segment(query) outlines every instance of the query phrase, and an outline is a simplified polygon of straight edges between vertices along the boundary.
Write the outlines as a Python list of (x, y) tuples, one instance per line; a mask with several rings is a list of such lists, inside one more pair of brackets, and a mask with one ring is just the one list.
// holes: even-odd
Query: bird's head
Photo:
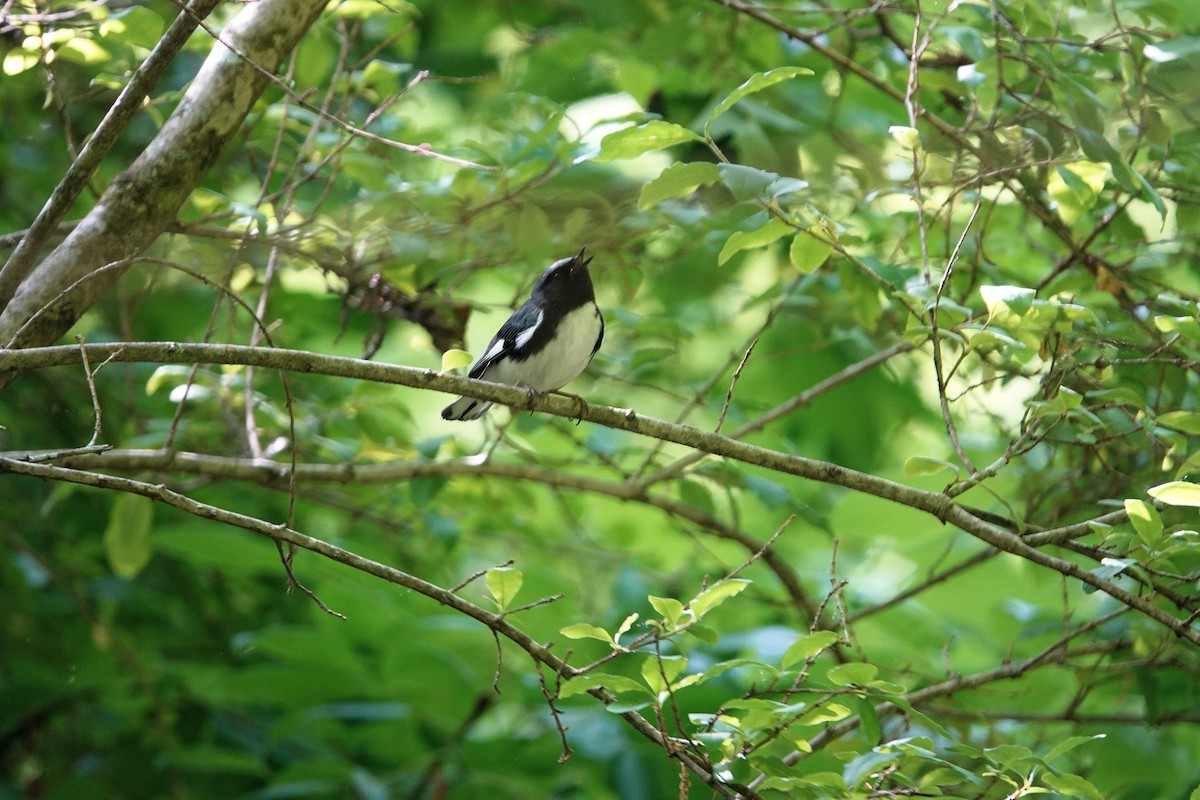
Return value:
[(585, 247), (577, 255), (555, 261), (539, 278), (532, 291), (532, 298), (539, 306), (560, 305), (570, 308), (574, 308), (594, 300), (594, 291), (588, 267), (593, 258), (585, 256)]

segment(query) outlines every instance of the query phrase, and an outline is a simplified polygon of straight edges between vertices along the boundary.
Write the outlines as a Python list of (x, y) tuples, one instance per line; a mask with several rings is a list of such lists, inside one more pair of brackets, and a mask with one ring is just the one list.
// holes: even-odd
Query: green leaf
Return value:
[(1035, 295), (1035, 290), (1030, 288), (1002, 285), (983, 285), (978, 289), (988, 311), (989, 320), (995, 317), (998, 312), (1007, 309), (1020, 316), (1026, 313), (1031, 306)]
[[(687, 659), (682, 656), (660, 656), (654, 655), (646, 658), (643, 662), (641, 668), (641, 674), (647, 685), (656, 695), (661, 694), (683, 672), (687, 665)], [(664, 674), (666, 679), (664, 683)]]
[(1054, 200), (1060, 217), (1069, 224), (1073, 224), (1095, 206), (1106, 182), (1108, 170), (1104, 164), (1085, 160), (1081, 160), (1055, 166), (1047, 181), (1047, 191)]
[(189, 367), (178, 365), (162, 365), (154, 369), (146, 384), (145, 389), (146, 395), (153, 395), (164, 385), (173, 378), (178, 378), (180, 383), (185, 381), (190, 371)]
[(1200, 435), (1200, 413), (1185, 411), (1173, 411), (1157, 415), (1155, 422), (1161, 425), (1191, 435)]
[(690, 602), (689, 606), (698, 619), (703, 617), (710, 611), (732, 597), (742, 592), (750, 585), (751, 581), (743, 579), (730, 579), (718, 583), (701, 593)]
[(854, 685), (865, 686), (877, 677), (878, 669), (875, 665), (861, 662), (849, 662), (851, 663), (840, 664), (830, 669), (827, 675), (828, 679), (837, 686), (850, 686)]
[(1045, 784), (1060, 794), (1069, 797), (1085, 798), (1085, 800), (1104, 800), (1104, 796), (1092, 783), (1077, 775), (1069, 773), (1062, 773), (1057, 775), (1048, 772), (1043, 775), (1042, 779)]
[(812, 70), (806, 68), (786, 66), (755, 74), (725, 97), (714, 109), (705, 125), (706, 134), (711, 123), (731, 108), (735, 104), (748, 95), (759, 92), (782, 81), (791, 79), (801, 75), (810, 75), (814, 74)]
[(31, 48), (17, 47), (5, 54), (2, 67), (3, 73), (8, 76), (15, 76), (38, 65), (41, 60), (41, 52)]
[(905, 693), (908, 690), (902, 685), (892, 682), (879, 679), (870, 681), (866, 687), (875, 691), (873, 692), (882, 695), (897, 695)]
[(523, 575), (519, 570), (509, 567), (496, 567), (488, 570), (485, 577), (487, 588), (498, 606), (502, 611), (507, 609), (523, 584)]
[(959, 468), (951, 462), (941, 459), (925, 456), (911, 456), (904, 462), (903, 471), (904, 477), (912, 477), (944, 471), (948, 471), (957, 476)]
[(1014, 744), (1005, 744), (986, 748), (984, 752), (987, 758), (997, 765), (1023, 773), (1028, 768), (1040, 762), (1027, 747)]
[[(1090, 573), (1104, 580), (1111, 580), (1118, 576), (1128, 568), (1136, 564), (1135, 560), (1106, 557), (1101, 559), (1100, 566), (1090, 570)], [(1097, 587), (1085, 583), (1083, 589), (1086, 594), (1097, 592)]]
[(1200, 485), (1185, 481), (1173, 481), (1150, 488), (1147, 493), (1152, 497), (1172, 506), (1185, 506), (1200, 507)]
[(1168, 212), (1164, 201), (1159, 193), (1146, 177), (1139, 172), (1134, 171), (1134, 175), (1138, 182), (1141, 188), (1141, 195), (1143, 199), (1152, 204), (1160, 216), (1160, 221), (1165, 225)]
[(720, 179), (720, 174), (716, 164), (708, 162), (675, 163), (665, 169), (659, 176), (644, 185), (640, 194), (638, 204), (639, 210), (645, 210), (667, 199), (689, 195), (702, 185), (711, 185)]
[(156, 45), (165, 27), (163, 19), (147, 7), (138, 5), (123, 9), (109, 15), (99, 26), (100, 36), (125, 44), (138, 46), (149, 49)]
[(1088, 128), (1080, 126), (1076, 128), (1076, 133), (1081, 149), (1088, 158), (1094, 161), (1106, 162), (1112, 167), (1114, 177), (1125, 191), (1136, 195), (1141, 193), (1141, 185), (1130, 166), (1112, 145), (1099, 133)]
[(616, 694), (629, 691), (645, 694), (647, 688), (634, 679), (623, 676), (604, 673), (588, 673), (588, 674), (571, 678), (563, 682), (558, 691), (558, 698), (565, 698), (584, 693), (596, 688), (604, 688)]
[(718, 266), (722, 266), (734, 255), (742, 250), (753, 248), (762, 247), (775, 241), (787, 234), (792, 230), (791, 226), (780, 220), (772, 218), (762, 226), (752, 231), (739, 231), (732, 234), (726, 242), (718, 257)]
[(1043, 758), (1047, 763), (1052, 762), (1066, 753), (1082, 745), (1102, 739), (1106, 738), (1106, 734), (1102, 734), (1073, 736), (1066, 739), (1051, 749)]
[(863, 736), (870, 745), (878, 744), (882, 735), (880, 722), (875, 707), (875, 703), (868, 697), (858, 697), (854, 699), (853, 705), (859, 717)]
[(831, 631), (818, 631), (809, 635), (798, 638), (785, 652), (781, 660), (781, 665), (785, 670), (800, 661), (807, 661), (832, 645), (838, 640), (838, 634)]
[(682, 126), (661, 120), (653, 120), (642, 125), (623, 129), (605, 136), (601, 142), (601, 151), (593, 160), (597, 162), (608, 162), (617, 160), (634, 158), (644, 154), (689, 141), (704, 142), (703, 138)]
[(811, 232), (814, 229), (809, 229), (810, 232), (800, 232), (793, 238), (789, 251), (789, 256), (792, 263), (801, 273), (810, 273), (825, 262), (833, 250), (833, 246), (826, 240)]
[(138, 575), (149, 561), (153, 551), (152, 531), (153, 515), (153, 499), (139, 495), (122, 493), (114, 501), (104, 535), (104, 545), (107, 558), (114, 573), (120, 577), (130, 579)]
[(835, 722), (851, 716), (851, 710), (843, 704), (832, 702), (817, 707), (802, 716), (796, 723), (801, 726), (817, 725), (829, 722)]
[(640, 615), (635, 612), (626, 617), (618, 628), (613, 638), (615, 643), (619, 643), (620, 637), (629, 631), (634, 623), (638, 620)]
[(577, 623), (561, 628), (559, 632), (564, 636), (571, 639), (579, 639), (588, 638), (595, 639), (616, 645), (612, 635), (602, 628), (588, 623)]
[(1160, 515), (1154, 507), (1143, 501), (1135, 499), (1125, 499), (1124, 507), (1138, 535), (1148, 547), (1155, 547), (1160, 541), (1163, 534), (1163, 523)]
[(744, 202), (758, 197), (780, 178), (778, 174), (759, 169), (738, 164), (721, 163), (717, 168), (722, 182), (738, 202)]
[(889, 132), (893, 139), (906, 150), (917, 150), (921, 145), (920, 136), (919, 132), (916, 128), (905, 126), (894, 125), (889, 127)]
[(1196, 341), (1200, 341), (1200, 321), (1194, 316), (1161, 316), (1154, 316), (1155, 327), (1160, 331), (1168, 333), (1177, 333), (1182, 337)]
[(469, 366), (474, 360), (469, 352), (459, 349), (448, 349), (443, 353), (441, 371), (445, 372), (462, 367)]
[(718, 633), (710, 627), (698, 624), (694, 624), (687, 628), (687, 633), (692, 636), (708, 644), (717, 644), (720, 638)]
[[(849, 760), (844, 769), (843, 775), (848, 785), (854, 786), (868, 776), (879, 772), (881, 767), (897, 760), (902, 757), (902, 753), (881, 748), (873, 748), (857, 755)], [(867, 737), (867, 741), (873, 743), (878, 740)]]
[(651, 595), (647, 598), (654, 608), (666, 621), (669, 627), (673, 628), (678, 627), (686, 612), (682, 603), (676, 599), (659, 597)]

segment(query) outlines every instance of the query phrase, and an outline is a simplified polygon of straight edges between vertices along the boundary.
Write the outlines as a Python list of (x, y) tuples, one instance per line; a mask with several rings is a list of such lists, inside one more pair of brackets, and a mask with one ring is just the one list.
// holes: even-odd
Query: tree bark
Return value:
[(24, 280), (0, 315), (0, 342), (21, 348), (52, 343), (72, 326), (93, 303), (119, 279), (128, 266), (127, 260), (142, 254), (176, 217), (180, 208), (238, 130), (268, 81), (319, 15), (327, 0), (258, 0), (247, 5), (219, 34), (224, 43), (217, 41), (173, 114), (135, 162), (112, 182), (97, 204), (62, 242)]

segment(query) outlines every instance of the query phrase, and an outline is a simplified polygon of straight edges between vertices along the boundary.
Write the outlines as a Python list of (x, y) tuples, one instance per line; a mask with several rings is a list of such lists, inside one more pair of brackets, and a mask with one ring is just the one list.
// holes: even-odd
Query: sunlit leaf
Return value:
[(1154, 325), (1160, 331), (1168, 333), (1177, 333), (1182, 336), (1193, 341), (1200, 341), (1200, 319), (1193, 315), (1173, 317), (1160, 315), (1154, 317)]
[(696, 614), (697, 618), (702, 618), (710, 611), (745, 590), (752, 582), (744, 579), (728, 579), (715, 584), (694, 598), (689, 605), (690, 609)]
[(648, 599), (650, 603), (655, 609), (666, 621), (670, 627), (677, 627), (680, 623), (684, 616), (685, 612), (683, 604), (679, 601), (672, 598), (666, 598), (650, 595)]
[(474, 360), (469, 352), (459, 349), (447, 349), (442, 356), (442, 371), (444, 372), (463, 367), (469, 366)]
[(585, 693), (596, 688), (603, 688), (615, 693), (629, 692), (646, 693), (646, 687), (636, 680), (624, 676), (595, 672), (571, 678), (563, 682), (558, 692), (558, 698), (566, 698)]
[(1125, 499), (1124, 508), (1140, 538), (1150, 547), (1156, 546), (1161, 539), (1164, 531), (1161, 517), (1156, 509), (1143, 501), (1135, 499)]
[(687, 659), (681, 656), (649, 656), (642, 662), (641, 673), (646, 685), (656, 694), (664, 692), (669, 684), (673, 683), (687, 666)]
[(822, 265), (833, 251), (833, 245), (812, 233), (801, 232), (795, 235), (789, 249), (789, 256), (792, 263), (801, 273), (808, 273)]
[(917, 150), (920, 146), (920, 136), (918, 130), (911, 127), (894, 125), (889, 128), (889, 132), (894, 140), (905, 149), (910, 150)]
[(588, 623), (578, 623), (566, 626), (560, 629), (560, 633), (570, 639), (579, 639), (588, 638), (600, 640), (610, 644), (614, 643), (613, 636), (601, 627)]
[(1149, 495), (1169, 505), (1178, 506), (1187, 506), (1200, 507), (1200, 485), (1185, 481), (1171, 481), (1146, 490)]
[(523, 576), (520, 570), (510, 567), (498, 567), (487, 570), (485, 577), (485, 581), (490, 594), (501, 610), (507, 609), (523, 584)]
[(989, 319), (993, 318), (1002, 309), (1007, 309), (1020, 316), (1029, 310), (1036, 293), (1034, 289), (1016, 286), (992, 285), (983, 285), (978, 289), (987, 310)]
[(605, 136), (601, 143), (601, 151), (594, 159), (598, 163), (633, 158), (651, 152), (689, 141), (703, 141), (702, 137), (679, 125), (661, 120), (653, 120), (638, 126), (625, 128)]
[(800, 637), (785, 652), (781, 660), (781, 666), (786, 669), (801, 661), (805, 661), (815, 656), (838, 640), (838, 634), (831, 631), (817, 631), (809, 635)]

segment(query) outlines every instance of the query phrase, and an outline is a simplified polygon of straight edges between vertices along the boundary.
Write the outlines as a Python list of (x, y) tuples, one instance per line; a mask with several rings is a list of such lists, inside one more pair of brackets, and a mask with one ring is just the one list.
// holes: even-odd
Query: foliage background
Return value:
[[(495, 409), (483, 425), (442, 423), (443, 394), (379, 382), (221, 364), (103, 362), (11, 373), (0, 393), (1, 532), (0, 793), (13, 797), (619, 797), (722, 796), (1189, 797), (1199, 781), (1196, 487), (1190, 483), (1199, 431), (1196, 243), (1198, 9), (1172, 2), (829, 2), (389, 3), (348, 0), (328, 5), (165, 231), (60, 341), (266, 343), (294, 349), (440, 370), (442, 351), (463, 344), (475, 354), (549, 261), (588, 246), (609, 337), (577, 390), (607, 425)], [(173, 3), (4, 5), (0, 229), (7, 258), (134, 70), (180, 11)], [(304, 551), (294, 557), (295, 577), (342, 621), (288, 585), (279, 552), (266, 538), (132, 494), (72, 483), (98, 471), (294, 529), (442, 588), (431, 597)], [(223, 27), (244, 7), (228, 4), (195, 33), (101, 163), (68, 216), (81, 219), (158, 134)], [(605, 404), (901, 483), (967, 508), (951, 525), (905, 494), (840, 471), (805, 480), (764, 454), (753, 464), (698, 454), (713, 447), (682, 427), (673, 445), (618, 428)], [(508, 622), (570, 663), (559, 674), (498, 634)], [(443, 605), (451, 587), (482, 614)]]

